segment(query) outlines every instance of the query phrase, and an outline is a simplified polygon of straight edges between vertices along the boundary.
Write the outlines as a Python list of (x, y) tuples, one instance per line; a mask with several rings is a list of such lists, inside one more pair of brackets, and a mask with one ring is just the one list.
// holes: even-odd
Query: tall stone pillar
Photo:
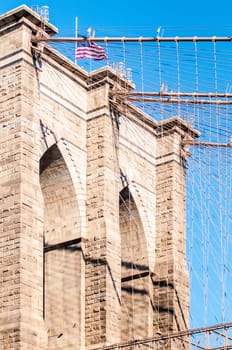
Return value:
[[(42, 221), (43, 215), (41, 207), (41, 192), (39, 184), (39, 164), (38, 160), (39, 148), (39, 131), (36, 127), (38, 124), (36, 71), (32, 63), (31, 50), (31, 41), (32, 31), (35, 31), (35, 25), (27, 17), (34, 16), (22, 6), (20, 9), (8, 13), (0, 18), (0, 55), (1, 59), (0, 66), (0, 184), (1, 191), (0, 206), (0, 304), (1, 311), (0, 316), (0, 350), (19, 349), (45, 350), (47, 338), (43, 320), (43, 225)], [(33, 19), (39, 22), (38, 18)]]
[[(189, 276), (186, 261), (186, 226), (185, 219), (186, 211), (185, 207), (186, 189), (185, 180), (186, 182), (186, 155), (181, 144), (182, 141), (187, 135), (190, 139), (197, 136), (196, 132), (178, 119), (174, 118), (161, 123), (159, 134), (157, 141), (156, 188), (157, 202), (156, 227), (156, 253), (154, 275), (153, 281), (154, 287), (154, 335), (171, 334), (171, 333), (185, 330), (189, 328)], [(171, 340), (161, 345), (160, 349), (188, 349), (188, 340), (175, 340), (175, 341)]]
[(103, 345), (116, 343), (120, 341), (120, 311), (121, 277), (121, 259), (119, 225), (119, 172), (117, 152), (118, 152), (118, 136), (117, 123), (110, 114), (108, 102), (108, 84), (103, 85), (89, 92), (88, 106), (89, 106), (87, 125), (87, 151), (88, 155), (87, 168), (87, 227), (88, 233), (85, 256), (86, 262), (86, 344), (87, 348), (94, 348)]

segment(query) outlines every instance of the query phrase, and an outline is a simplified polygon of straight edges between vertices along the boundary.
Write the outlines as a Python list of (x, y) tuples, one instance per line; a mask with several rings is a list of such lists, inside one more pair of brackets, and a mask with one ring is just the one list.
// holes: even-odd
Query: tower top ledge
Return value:
[(50, 36), (52, 36), (58, 33), (58, 29), (40, 16), (40, 15), (35, 12), (27, 6), (26, 5), (22, 5), (12, 10), (1, 15), (0, 16), (0, 30), (2, 30), (10, 25), (16, 24), (20, 22), (24, 18), (25, 18), (34, 25), (39, 28), (43, 28), (46, 33)]

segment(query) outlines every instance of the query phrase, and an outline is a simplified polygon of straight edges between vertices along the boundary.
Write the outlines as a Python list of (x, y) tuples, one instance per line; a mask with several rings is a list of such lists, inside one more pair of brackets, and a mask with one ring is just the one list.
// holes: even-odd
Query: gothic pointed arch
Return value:
[(139, 212), (134, 199), (128, 186), (125, 186), (120, 193), (119, 207), (121, 242), (122, 270), (122, 289), (121, 293), (122, 301), (122, 319), (121, 338), (123, 342), (129, 339), (136, 339), (139, 337), (144, 337), (149, 336), (151, 306), (152, 304), (150, 292), (150, 276), (146, 240), (143, 227)]
[(68, 168), (60, 151), (56, 144), (48, 149), (40, 159), (40, 183), (43, 196), (44, 226), (44, 315), (45, 321), (48, 331), (48, 349), (61, 348), (67, 346), (71, 349), (79, 345), (80, 340), (80, 326), (81, 294), (80, 290), (81, 284), (81, 273), (82, 257), (80, 243), (80, 219), (78, 203), (75, 191)]

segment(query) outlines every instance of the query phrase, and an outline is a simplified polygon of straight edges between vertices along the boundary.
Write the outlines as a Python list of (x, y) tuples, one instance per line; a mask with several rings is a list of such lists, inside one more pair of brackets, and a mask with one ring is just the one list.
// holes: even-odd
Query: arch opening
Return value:
[(56, 145), (54, 145), (46, 151), (40, 161), (40, 183), (43, 196), (44, 220), (44, 317), (48, 332), (48, 349), (62, 349), (67, 346), (70, 350), (76, 348), (80, 342), (80, 326), (81, 322), (80, 318), (81, 302), (81, 266), (82, 254), (80, 244), (80, 225), (78, 204), (74, 188), (67, 166), (61, 153)]
[(136, 204), (128, 186), (126, 186), (120, 193), (119, 207), (120, 225), (121, 240), (122, 272), (122, 289), (121, 293), (122, 303), (122, 316), (121, 341), (127, 341), (128, 339), (138, 339), (138, 337), (145, 337), (150, 335), (149, 331), (151, 320), (151, 304), (152, 306), (149, 284), (150, 286), (150, 278), (146, 242), (145, 236), (140, 216)]

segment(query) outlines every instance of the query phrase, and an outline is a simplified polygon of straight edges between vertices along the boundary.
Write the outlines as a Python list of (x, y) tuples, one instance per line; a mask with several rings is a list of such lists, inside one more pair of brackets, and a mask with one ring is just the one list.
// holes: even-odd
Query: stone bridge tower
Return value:
[[(132, 89), (133, 85), (110, 68), (102, 68), (89, 74), (47, 45), (37, 45), (33, 40), (37, 33), (52, 36), (57, 29), (23, 5), (0, 17), (0, 189), (0, 277), (0, 349), (61, 350), (90, 349), (140, 338), (145, 338), (187, 329), (189, 316), (189, 282), (186, 264), (185, 239), (185, 154), (181, 144), (184, 137), (196, 138), (197, 134), (191, 127), (176, 117), (158, 123), (131, 104), (118, 100), (112, 92), (116, 89)], [(172, 349), (187, 348), (178, 342)], [(160, 348), (170, 349), (170, 343)]]

